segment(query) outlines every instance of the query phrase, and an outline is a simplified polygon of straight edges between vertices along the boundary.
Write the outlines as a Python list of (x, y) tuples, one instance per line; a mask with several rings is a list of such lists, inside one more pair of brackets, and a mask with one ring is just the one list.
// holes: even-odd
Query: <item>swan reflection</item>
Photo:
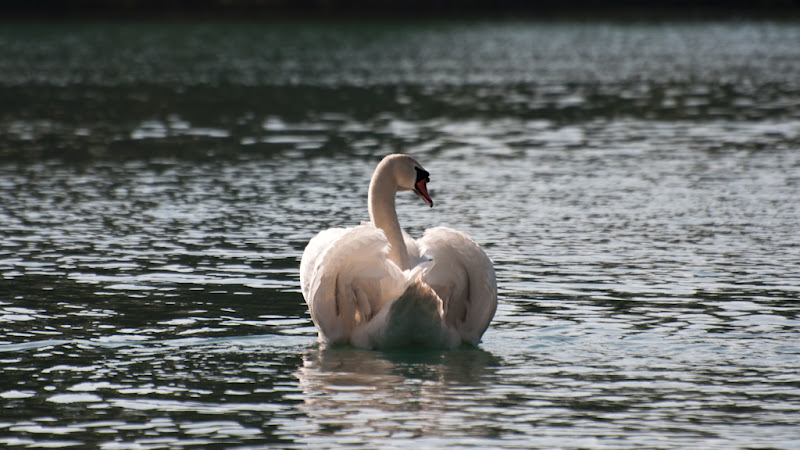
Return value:
[(467, 407), (485, 402), (485, 389), (492, 381), (501, 361), (489, 352), (475, 348), (465, 348), (448, 351), (402, 352), (377, 352), (348, 347), (319, 347), (303, 355), (304, 365), (296, 372), (303, 394), (303, 403), (299, 406), (310, 426), (302, 427), (305, 431), (304, 436), (313, 440), (314, 436), (348, 436), (352, 434), (400, 437), (411, 437), (441, 432), (463, 433), (464, 422), (475, 421), (474, 431), (479, 434), (491, 422), (480, 417), (481, 413), (469, 412)]

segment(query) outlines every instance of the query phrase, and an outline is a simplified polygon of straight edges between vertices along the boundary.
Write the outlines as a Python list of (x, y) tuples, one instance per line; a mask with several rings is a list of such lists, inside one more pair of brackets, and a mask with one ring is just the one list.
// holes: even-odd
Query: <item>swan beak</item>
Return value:
[(414, 192), (422, 199), (432, 208), (434, 203), (429, 194), (426, 185), (428, 180), (424, 178), (420, 180), (415, 184)]

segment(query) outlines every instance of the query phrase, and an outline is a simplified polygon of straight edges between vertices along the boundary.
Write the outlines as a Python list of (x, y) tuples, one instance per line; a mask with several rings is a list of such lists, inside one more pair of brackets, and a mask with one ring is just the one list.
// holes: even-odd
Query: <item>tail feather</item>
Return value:
[(443, 320), (443, 302), (430, 287), (419, 279), (410, 284), (400, 297), (393, 301), (389, 307), (383, 309), (367, 324), (354, 330), (352, 341), (354, 345), (367, 348), (393, 348), (415, 346), (422, 346), (436, 348), (450, 348), (456, 346), (460, 343), (460, 337), (457, 331), (447, 326)]

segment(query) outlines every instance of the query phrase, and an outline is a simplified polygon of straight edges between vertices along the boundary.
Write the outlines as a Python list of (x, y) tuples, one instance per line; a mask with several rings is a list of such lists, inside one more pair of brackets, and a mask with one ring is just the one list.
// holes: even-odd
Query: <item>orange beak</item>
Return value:
[(414, 191), (418, 196), (422, 199), (432, 208), (434, 203), (429, 194), (426, 185), (428, 180), (423, 178), (416, 183)]

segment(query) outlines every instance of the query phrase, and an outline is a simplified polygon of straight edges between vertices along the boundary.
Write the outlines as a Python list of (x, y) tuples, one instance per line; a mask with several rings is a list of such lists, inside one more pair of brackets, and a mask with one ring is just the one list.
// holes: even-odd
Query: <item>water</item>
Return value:
[[(445, 22), (229, 24), (3, 24), (0, 32), (0, 445), (25, 447), (79, 446), (105, 448), (332, 447), (363, 444), (368, 447), (595, 448), (797, 448), (800, 440), (800, 51), (800, 24), (774, 21), (665, 22)], [(431, 171), (432, 210), (410, 194), (398, 198), (400, 220), (412, 235), (439, 223), (469, 232), (496, 262), (500, 308), (480, 347), (441, 352), (372, 352), (349, 348), (321, 348), (298, 287), (298, 260), (308, 239), (326, 227), (353, 225), (366, 218), (366, 185), (378, 159), (391, 151), (411, 152)]]

